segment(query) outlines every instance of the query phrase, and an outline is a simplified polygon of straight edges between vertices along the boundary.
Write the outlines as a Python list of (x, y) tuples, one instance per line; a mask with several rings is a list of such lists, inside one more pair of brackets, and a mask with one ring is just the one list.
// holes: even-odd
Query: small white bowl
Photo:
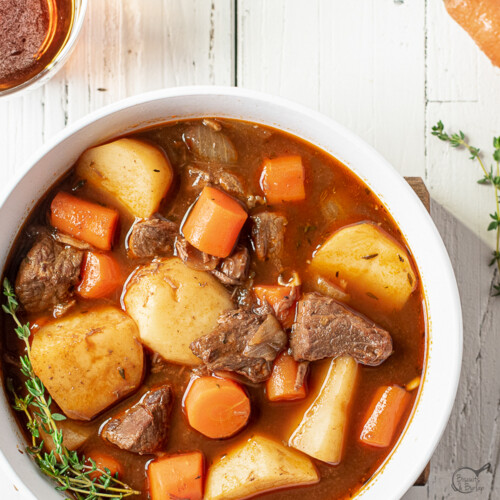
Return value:
[[(207, 116), (214, 116), (241, 119), (276, 127), (308, 141), (339, 159), (361, 178), (385, 205), (399, 226), (411, 249), (423, 282), (428, 320), (425, 372), (419, 391), (418, 402), (399, 441), (378, 471), (355, 498), (366, 500), (399, 499), (415, 481), (430, 459), (446, 426), (453, 404), (459, 379), (462, 353), (462, 323), (460, 302), (456, 282), (449, 258), (436, 227), (421, 202), (406, 182), (383, 157), (356, 136), (332, 120), (316, 112), (282, 99), (238, 88), (204, 87), (187, 87), (162, 90), (129, 98), (93, 113), (67, 128), (55, 137), (24, 166), (17, 178), (6, 190), (0, 201), (0, 216), (3, 232), (0, 248), (0, 269), (4, 267), (9, 250), (20, 227), (36, 202), (44, 193), (77, 159), (87, 147), (144, 127), (171, 120)], [(51, 484), (43, 478), (26, 453), (19, 453), (26, 445), (2, 391), (0, 395), (0, 420), (3, 431), (0, 435), (0, 463), (26, 498), (56, 499), (60, 497)]]
[(38, 73), (33, 76), (28, 80), (18, 85), (0, 91), (0, 98), (17, 95), (21, 93), (33, 90), (41, 86), (54, 76), (63, 66), (66, 61), (73, 50), (82, 28), (86, 13), (88, 4), (88, 0), (74, 0), (74, 8), (73, 21), (66, 41), (62, 46), (52, 61)]

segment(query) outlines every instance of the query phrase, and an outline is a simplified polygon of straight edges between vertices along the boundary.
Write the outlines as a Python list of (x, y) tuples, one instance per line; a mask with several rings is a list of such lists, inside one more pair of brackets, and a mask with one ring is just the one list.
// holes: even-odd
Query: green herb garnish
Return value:
[[(57, 483), (56, 490), (70, 492), (79, 500), (93, 500), (103, 498), (118, 499), (141, 494), (120, 481), (106, 468), (100, 469), (92, 459), (79, 456), (77, 452), (68, 449), (64, 446), (62, 431), (58, 429), (56, 422), (67, 419), (63, 414), (51, 412), (52, 398), (46, 392), (43, 383), (35, 374), (31, 362), (31, 351), (29, 339), (31, 333), (29, 323), (22, 324), (17, 316), (18, 302), (12, 286), (6, 278), (3, 283), (3, 292), (7, 299), (7, 303), (2, 306), (3, 311), (12, 317), (16, 324), (15, 333), (25, 343), (26, 355), (20, 356), (21, 372), (27, 379), (25, 385), (28, 394), (24, 397), (20, 397), (15, 391), (12, 380), (7, 380), (7, 388), (13, 395), (14, 401), (13, 408), (24, 414), (27, 421), (26, 425), (31, 435), (31, 445), (26, 449), (44, 474), (51, 478)], [(52, 439), (55, 449), (48, 453), (44, 451), (44, 443), (40, 435), (41, 428)], [(101, 475), (97, 478), (91, 478), (90, 475), (96, 471)]]
[[(477, 181), (480, 184), (489, 185), (493, 186), (495, 201), (495, 212), (490, 214), (490, 222), (487, 229), (489, 231), (496, 231), (496, 246), (493, 252), (493, 257), (489, 264), (491, 266), (496, 264), (500, 280), (500, 202), (499, 198), (500, 180), (500, 137), (493, 137), (493, 158), (495, 163), (495, 167), (491, 166), (488, 171), (481, 157), (479, 148), (472, 146), (467, 142), (465, 134), (461, 131), (450, 135), (444, 131), (444, 125), (440, 120), (432, 129), (432, 135), (437, 136), (441, 141), (449, 142), (451, 146), (456, 148), (463, 147), (471, 154), (470, 159), (478, 161), (483, 173), (483, 177)], [(493, 285), (494, 296), (500, 295), (500, 282)]]

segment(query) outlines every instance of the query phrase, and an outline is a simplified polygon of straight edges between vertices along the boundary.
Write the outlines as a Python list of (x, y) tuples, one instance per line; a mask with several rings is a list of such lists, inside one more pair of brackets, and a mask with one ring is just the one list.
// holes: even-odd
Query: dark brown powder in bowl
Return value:
[(37, 66), (36, 55), (43, 42), (48, 29), (49, 19), (46, 0), (0, 0), (0, 89), (5, 86), (10, 87), (13, 81), (26, 80)]

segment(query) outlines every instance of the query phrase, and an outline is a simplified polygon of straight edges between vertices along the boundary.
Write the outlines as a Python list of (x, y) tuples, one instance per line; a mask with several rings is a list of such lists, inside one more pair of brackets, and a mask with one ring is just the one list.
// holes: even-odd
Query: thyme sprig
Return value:
[[(92, 459), (79, 456), (77, 452), (66, 448), (64, 444), (62, 431), (58, 428), (56, 422), (67, 419), (64, 415), (51, 411), (52, 399), (46, 392), (44, 385), (33, 369), (31, 361), (31, 348), (29, 340), (31, 332), (29, 323), (22, 324), (17, 315), (19, 305), (12, 286), (6, 278), (3, 283), (3, 292), (7, 299), (7, 303), (2, 305), (3, 311), (12, 317), (15, 323), (15, 333), (25, 344), (26, 354), (20, 357), (21, 367), (21, 372), (26, 378), (25, 385), (27, 392), (26, 397), (21, 397), (16, 393), (12, 380), (7, 379), (7, 388), (13, 395), (14, 401), (13, 408), (17, 411), (22, 412), (26, 419), (26, 425), (31, 435), (31, 445), (27, 450), (44, 474), (53, 479), (57, 483), (56, 490), (70, 492), (79, 500), (118, 499), (140, 494), (118, 479), (117, 474), (113, 476), (108, 468), (100, 469)], [(50, 453), (44, 452), (44, 442), (41, 438), (41, 429), (53, 440), (54, 448)], [(90, 477), (97, 471), (98, 477)]]
[[(464, 147), (470, 154), (470, 160), (477, 161), (482, 170), (483, 177), (477, 181), (480, 184), (493, 186), (495, 201), (495, 212), (489, 214), (491, 220), (487, 229), (489, 231), (496, 231), (496, 246), (491, 260), (489, 266), (496, 265), (498, 270), (498, 275), (500, 278), (500, 173), (500, 137), (493, 137), (493, 159), (496, 166), (491, 166), (488, 170), (481, 156), (480, 149), (471, 145), (467, 142), (465, 134), (461, 131), (457, 133), (449, 134), (445, 131), (442, 121), (438, 121), (436, 125), (432, 127), (432, 134), (441, 140), (447, 142), (453, 147), (457, 148)], [(493, 285), (494, 292), (494, 296), (500, 295), (500, 282)]]

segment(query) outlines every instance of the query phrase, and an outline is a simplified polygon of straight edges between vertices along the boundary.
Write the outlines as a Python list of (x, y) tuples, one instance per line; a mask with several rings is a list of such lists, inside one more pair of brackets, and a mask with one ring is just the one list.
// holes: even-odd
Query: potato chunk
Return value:
[(76, 312), (48, 324), (40, 329), (34, 336), (31, 351), (33, 369), (40, 378), (55, 401), (68, 417), (79, 420), (89, 420), (140, 386), (143, 374), (143, 348), (137, 339), (138, 331), (132, 319), (116, 307), (106, 306), (92, 309), (87, 312)]
[(399, 309), (404, 305), (415, 288), (417, 283), (417, 279), (406, 250), (376, 225), (369, 223), (361, 223), (345, 227), (334, 233), (320, 248), (314, 256), (311, 265), (314, 270), (337, 283), (346, 284), (346, 292), (355, 295), (364, 295), (376, 300), (381, 307)]
[(173, 170), (166, 155), (158, 148), (148, 143), (133, 139), (123, 138), (85, 151), (80, 158), (77, 165), (77, 175), (86, 180), (89, 184), (114, 196), (134, 217), (147, 218), (157, 211), (161, 201), (165, 196), (172, 182), (173, 176)]
[(343, 356), (332, 361), (322, 386), (318, 395), (313, 403), (304, 414), (302, 421), (289, 439), (289, 445), (319, 460), (333, 464), (338, 464), (341, 460), (347, 417), (348, 406), (354, 390), (357, 373), (357, 363), (349, 356)]
[(228, 292), (211, 274), (189, 268), (177, 258), (159, 260), (141, 268), (131, 280), (124, 299), (125, 309), (138, 324), (141, 341), (168, 361), (191, 365), (199, 364), (200, 360), (191, 352), (189, 346), (192, 341), (212, 331), (216, 326), (219, 315), (225, 311), (234, 308)]
[(249, 497), (265, 491), (286, 487), (312, 484), (319, 481), (319, 476), (313, 464), (308, 458), (285, 446), (266, 437), (257, 435), (251, 438), (241, 446), (230, 452), (209, 468), (205, 488), (205, 500), (231, 500)]
[[(94, 431), (93, 431), (92, 427), (72, 420), (57, 421), (57, 428), (63, 433), (63, 443), (66, 448), (70, 450), (76, 450), (82, 446), (90, 437)], [(42, 429), (41, 425), (39, 428), (40, 436), (49, 452), (55, 450), (56, 446), (51, 436)]]

